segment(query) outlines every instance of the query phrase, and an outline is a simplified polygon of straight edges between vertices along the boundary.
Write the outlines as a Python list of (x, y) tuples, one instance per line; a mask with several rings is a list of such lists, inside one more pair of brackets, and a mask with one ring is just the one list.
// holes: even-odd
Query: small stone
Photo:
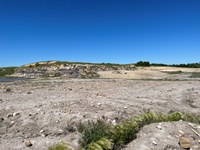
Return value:
[(200, 140), (198, 140), (198, 141), (200, 145)]
[(64, 132), (61, 128), (60, 130), (59, 128), (58, 133), (63, 133)]
[(17, 116), (21, 114), (19, 112), (15, 112), (14, 111), (13, 116)]
[(25, 146), (27, 147), (31, 147), (32, 145), (33, 144), (29, 141), (25, 141)]
[(191, 123), (188, 123), (189, 126), (193, 127), (195, 126)]
[(122, 108), (127, 109), (129, 107), (124, 107)]
[(181, 130), (177, 131), (182, 135), (184, 135), (184, 132)]
[(99, 106), (103, 105), (101, 103), (97, 103), (98, 107)]
[(44, 131), (45, 130), (40, 130), (40, 133), (43, 133)]
[(116, 120), (113, 120), (112, 123), (113, 126), (116, 126), (117, 125)]
[(43, 134), (45, 133), (41, 134), (42, 137), (46, 137), (47, 135), (48, 134)]
[(159, 125), (157, 125), (156, 128), (160, 130), (162, 130), (162, 127)]
[(12, 117), (13, 115), (12, 114), (8, 114), (7, 117), (8, 118)]
[(31, 94), (33, 93), (29, 91), (28, 93), (27, 91), (27, 94)]
[(156, 145), (158, 144), (154, 141), (151, 142), (155, 145)]
[(188, 137), (183, 137), (183, 136), (179, 138), (179, 143), (182, 148), (187, 149), (191, 148), (192, 144), (192, 143), (191, 139), (187, 138)]
[(10, 122), (12, 126), (15, 122), (13, 121), (12, 121)]

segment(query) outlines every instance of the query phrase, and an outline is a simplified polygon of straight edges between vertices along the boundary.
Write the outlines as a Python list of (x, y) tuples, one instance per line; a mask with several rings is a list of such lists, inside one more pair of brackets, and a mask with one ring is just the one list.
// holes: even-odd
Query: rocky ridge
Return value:
[(134, 70), (134, 65), (129, 65), (109, 64), (98, 64), (76, 63), (62, 62), (54, 61), (51, 61), (47, 62), (41, 62), (25, 65), (15, 69), (15, 74), (14, 72), (13, 76), (20, 77), (34, 78), (43, 77), (60, 77), (79, 78), (98, 78), (99, 76), (98, 72), (101, 71), (108, 71), (127, 70)]

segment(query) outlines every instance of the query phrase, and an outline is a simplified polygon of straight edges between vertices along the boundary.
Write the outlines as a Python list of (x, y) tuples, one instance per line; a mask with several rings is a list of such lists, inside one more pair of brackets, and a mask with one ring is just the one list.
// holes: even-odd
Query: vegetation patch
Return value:
[(68, 143), (62, 142), (59, 143), (48, 148), (50, 149), (47, 150), (74, 150), (73, 147), (71, 147)]
[(136, 63), (135, 66), (140, 67), (149, 67), (151, 65), (150, 62), (146, 61), (140, 61)]
[(0, 76), (4, 76), (11, 75), (16, 71), (14, 70), (18, 67), (3, 67), (5, 68), (0, 68)]
[[(80, 141), (79, 139), (80, 146), (87, 149), (88, 145), (92, 143), (94, 143), (98, 141), (103, 138), (105, 138), (109, 139), (112, 132), (112, 130), (111, 126), (107, 124), (104, 120), (97, 120), (96, 122), (92, 121), (89, 121), (86, 123), (79, 122), (77, 125), (77, 129), (81, 134), (82, 135)], [(94, 144), (93, 144), (91, 145), (96, 145)]]
[[(177, 121), (181, 120), (194, 123), (200, 124), (200, 115), (193, 114), (189, 114), (177, 112), (174, 112), (170, 114), (148, 112), (134, 117), (123, 122), (113, 127), (108, 126), (104, 121), (100, 120), (98, 120), (95, 124), (94, 122), (85, 124), (81, 123), (78, 126), (79, 131), (82, 135), (81, 143), (82, 149), (83, 150), (120, 150), (125, 145), (129, 143), (136, 138), (137, 133), (139, 132), (141, 128), (152, 123), (167, 122)], [(105, 144), (107, 140), (107, 145), (111, 147), (106, 147), (105, 145), (99, 144), (99, 140), (103, 138), (105, 142)], [(98, 128), (97, 128), (93, 126), (98, 126)]]
[(200, 78), (200, 72), (193, 72), (191, 76), (189, 77), (192, 78)]
[(183, 73), (181, 70), (179, 71), (163, 71), (163, 73), (174, 74), (179, 74)]

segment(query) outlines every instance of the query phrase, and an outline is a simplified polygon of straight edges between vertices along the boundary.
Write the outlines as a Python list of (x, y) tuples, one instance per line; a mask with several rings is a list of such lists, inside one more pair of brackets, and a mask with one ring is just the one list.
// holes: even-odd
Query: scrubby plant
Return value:
[(121, 123), (112, 128), (106, 124), (104, 120), (99, 120), (96, 122), (88, 122), (87, 124), (83, 123), (80, 122), (77, 126), (79, 132), (82, 133), (82, 138), (80, 142), (81, 146), (82, 146), (82, 150), (107, 150), (111, 149), (116, 150), (122, 149), (123, 145), (127, 144), (136, 138), (137, 133), (141, 130), (140, 129), (146, 125), (153, 123), (166, 122), (178, 121), (181, 120), (189, 122), (196, 123), (200, 124), (200, 115), (194, 114), (183, 113), (179, 112), (175, 112), (168, 114), (160, 113), (146, 112), (146, 113), (136, 116)]
[(200, 78), (200, 72), (192, 72), (192, 76), (191, 74), (190, 78)]
[(74, 150), (74, 148), (70, 146), (70, 144), (63, 142), (61, 142), (57, 144), (50, 147), (49, 148), (48, 150)]
[(95, 142), (101, 139), (101, 138), (105, 138), (110, 137), (111, 133), (111, 128), (104, 120), (100, 120), (100, 119), (95, 122), (93, 121), (89, 121), (86, 123), (79, 122), (77, 125), (77, 129), (82, 135), (81, 139), (79, 141), (80, 145), (84, 148), (86, 148), (87, 145), (93, 142)]
[(140, 61), (136, 63), (135, 66), (148, 67), (150, 66), (150, 62), (146, 61)]
[(18, 67), (3, 67), (5, 68), (0, 68), (0, 76), (12, 75), (15, 71), (15, 69)]
[(111, 150), (113, 147), (113, 143), (109, 140), (105, 138), (101, 138), (101, 139), (95, 142), (90, 143), (86, 148), (86, 150)]
[(184, 113), (182, 120), (185, 121), (194, 123), (199, 124), (200, 124), (200, 115), (192, 113), (187, 114), (189, 113)]

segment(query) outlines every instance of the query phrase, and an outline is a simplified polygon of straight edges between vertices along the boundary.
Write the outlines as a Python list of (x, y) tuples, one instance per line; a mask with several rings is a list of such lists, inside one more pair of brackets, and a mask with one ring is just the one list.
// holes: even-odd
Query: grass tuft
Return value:
[(48, 150), (74, 150), (74, 148), (72, 148), (69, 144), (64, 142), (61, 142), (57, 144), (50, 147), (49, 148)]
[(97, 120), (96, 122), (92, 121), (89, 121), (86, 123), (79, 122), (77, 125), (77, 129), (82, 135), (80, 140), (79, 141), (80, 145), (84, 148), (86, 148), (87, 145), (93, 142), (93, 143), (101, 139), (102, 138), (106, 138), (110, 137), (111, 133), (111, 127), (103, 120)]

